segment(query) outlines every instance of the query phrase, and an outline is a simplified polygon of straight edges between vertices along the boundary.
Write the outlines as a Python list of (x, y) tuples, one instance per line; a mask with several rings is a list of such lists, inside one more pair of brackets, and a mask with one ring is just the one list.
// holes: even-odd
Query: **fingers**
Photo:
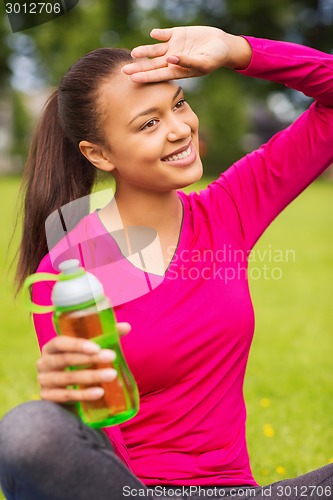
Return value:
[(165, 55), (167, 51), (168, 47), (167, 43), (160, 43), (158, 44), (157, 44), (141, 46), (134, 48), (131, 52), (132, 57), (137, 58), (149, 57), (153, 58), (154, 57), (159, 57)]
[(167, 57), (161, 56), (154, 59), (144, 59), (138, 62), (129, 64), (122, 68), (123, 73), (127, 74), (133, 82), (140, 83), (149, 83), (190, 77), (193, 76), (199, 76), (209, 72), (210, 59), (204, 60), (201, 56), (193, 57), (195, 56), (190, 57), (184, 54), (176, 54)]
[(198, 63), (195, 57), (189, 57), (183, 54), (177, 54), (179, 55), (174, 54), (176, 55), (172, 55), (167, 58), (167, 62), (181, 66), (185, 68), (191, 68), (196, 67)]
[(83, 401), (93, 401), (99, 399), (104, 395), (104, 391), (102, 387), (92, 387), (94, 388), (80, 389), (69, 389), (65, 390), (61, 389), (42, 388), (40, 395), (42, 399), (58, 403), (63, 403)]
[[(146, 45), (137, 47), (133, 49), (131, 53), (132, 57), (136, 58), (149, 57), (158, 57), (166, 54), (168, 47), (168, 43), (161, 43), (153, 45)], [(150, 34), (151, 37), (162, 42), (167, 42), (171, 38), (173, 31), (170, 27), (169, 29), (153, 29)]]
[(158, 28), (154, 28), (152, 31), (151, 29), (150, 36), (153, 38), (160, 41), (169, 41), (174, 31), (174, 29), (172, 28), (163, 28), (165, 29)]
[(43, 389), (45, 388), (49, 389), (54, 388), (68, 388), (66, 387), (75, 385), (82, 386), (82, 385), (89, 386), (97, 386), (104, 382), (112, 382), (117, 376), (117, 371), (112, 368), (106, 368), (97, 370), (93, 369), (89, 370), (76, 370), (70, 371), (48, 372), (41, 372), (38, 376), (38, 381)]
[(77, 338), (63, 335), (61, 335), (54, 338), (45, 345), (42, 350), (42, 354), (55, 354), (63, 352), (79, 352), (89, 354), (93, 354), (98, 352), (102, 349), (97, 344), (91, 341), (81, 338)]
[(169, 66), (164, 57), (157, 57), (159, 58), (151, 59), (145, 58), (140, 61), (129, 64), (122, 67), (122, 72), (128, 75), (131, 75), (135, 73), (139, 73), (149, 71), (160, 68)]
[[(91, 401), (101, 398), (104, 394), (104, 390), (100, 385), (106, 382), (111, 382), (115, 380), (117, 376), (116, 370), (111, 367), (110, 363), (115, 360), (116, 356), (115, 352), (110, 350), (101, 350), (98, 354), (92, 355), (83, 355), (79, 353), (61, 353), (49, 355), (45, 355), (37, 362), (38, 372), (38, 381), (41, 387), (40, 395), (42, 399), (63, 403), (64, 402)], [(89, 369), (63, 370), (70, 365), (79, 365), (83, 363), (89, 366), (96, 364), (100, 369)], [(76, 389), (69, 386), (77, 386), (80, 388)]]
[(146, 70), (140, 70), (130, 75), (131, 80), (136, 83), (151, 83), (155, 82), (168, 81), (176, 79), (185, 78), (190, 76), (188, 68), (183, 68), (173, 65), (168, 64), (167, 66), (161, 68)]
[(89, 401), (95, 400), (101, 398), (104, 394), (103, 384), (114, 381), (117, 377), (117, 371), (108, 364), (103, 367), (99, 364), (99, 369), (88, 369), (66, 370), (58, 371), (54, 370), (48, 371), (39, 371), (38, 379), (41, 389), (40, 393), (41, 398), (56, 402), (66, 402)]
[(211, 70), (212, 60), (208, 57), (203, 58), (202, 56), (188, 56), (184, 54), (175, 54), (167, 58), (167, 62), (187, 69), (192, 70), (190, 76), (198, 76), (209, 73)]
[(130, 76), (131, 80), (136, 83), (148, 83), (164, 81), (172, 80), (176, 78), (173, 71), (169, 67), (164, 69), (160, 69), (148, 71), (140, 72), (134, 74)]
[[(63, 335), (55, 337), (43, 347), (41, 357), (37, 363), (38, 381), (41, 387), (40, 398), (61, 403), (83, 401), (92, 401), (101, 398), (105, 391), (100, 385), (107, 382), (111, 382), (116, 379), (117, 373), (110, 365), (116, 358), (116, 353), (110, 349), (102, 349), (95, 342), (80, 338), (75, 338)], [(126, 335), (131, 329), (130, 323), (117, 323), (117, 329), (120, 336)], [(73, 370), (64, 370), (74, 366), (81, 366), (81, 369)], [(68, 386), (80, 386), (76, 389)]]
[[(66, 352), (74, 352), (88, 354), (95, 354), (101, 351), (100, 346), (94, 342), (86, 339), (81, 338), (77, 338), (64, 335), (61, 335), (54, 338), (46, 344), (44, 346), (42, 350), (42, 354), (54, 354)], [(131, 325), (125, 321), (121, 323), (117, 323), (117, 328), (119, 336), (123, 336), (129, 333), (131, 329)]]
[(116, 353), (113, 351), (108, 349), (104, 349), (94, 355), (90, 355), (78, 353), (59, 353), (50, 355), (44, 354), (37, 362), (37, 368), (38, 372), (44, 372), (58, 370), (63, 370), (70, 366), (79, 366), (90, 365), (100, 363), (112, 363), (116, 358)]

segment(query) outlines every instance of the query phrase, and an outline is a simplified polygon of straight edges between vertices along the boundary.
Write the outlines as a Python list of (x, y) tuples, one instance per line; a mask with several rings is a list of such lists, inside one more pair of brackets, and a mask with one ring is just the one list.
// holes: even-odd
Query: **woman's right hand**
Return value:
[(133, 62), (124, 66), (122, 70), (124, 74), (129, 75), (131, 80), (138, 83), (147, 83), (199, 76), (207, 74), (223, 66), (236, 69), (244, 69), (249, 65), (252, 55), (251, 45), (242, 37), (229, 34), (218, 28), (206, 26), (187, 26), (162, 29), (152, 29), (150, 36), (161, 43), (136, 47), (132, 51)]
[[(101, 383), (114, 380), (118, 373), (113, 368), (93, 369), (86, 368), (75, 370), (65, 370), (71, 366), (90, 365), (101, 363), (110, 364), (115, 360), (116, 356), (114, 351), (107, 349), (102, 349), (95, 343), (86, 339), (69, 337), (70, 336), (57, 336), (50, 341), (43, 347), (41, 356), (37, 363), (38, 379), (41, 388), (40, 395), (42, 399), (58, 403), (68, 403), (80, 401), (92, 401), (103, 397), (104, 391), (100, 385)], [(131, 328), (128, 323), (118, 323), (117, 328), (120, 336), (127, 334)], [(77, 389), (70, 388), (70, 386), (88, 386)]]

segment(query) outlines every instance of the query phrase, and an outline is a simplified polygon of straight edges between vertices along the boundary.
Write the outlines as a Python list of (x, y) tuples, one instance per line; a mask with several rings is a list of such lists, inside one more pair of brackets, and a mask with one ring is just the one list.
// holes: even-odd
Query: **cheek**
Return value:
[(167, 140), (167, 130), (161, 125), (157, 130), (155, 130), (150, 134), (142, 134), (142, 136), (137, 138), (133, 147), (134, 148), (133, 155), (137, 154), (143, 161), (149, 162), (153, 162), (161, 158), (164, 150), (165, 144)]
[(114, 152), (114, 156), (117, 162), (119, 167), (124, 166), (134, 166), (136, 170), (139, 164), (146, 164), (153, 163), (162, 156), (164, 142), (162, 136), (158, 133), (134, 138), (127, 142), (126, 147), (117, 148)]
[(191, 128), (194, 132), (197, 132), (199, 127), (199, 120), (197, 115), (191, 110), (190, 110), (187, 122)]

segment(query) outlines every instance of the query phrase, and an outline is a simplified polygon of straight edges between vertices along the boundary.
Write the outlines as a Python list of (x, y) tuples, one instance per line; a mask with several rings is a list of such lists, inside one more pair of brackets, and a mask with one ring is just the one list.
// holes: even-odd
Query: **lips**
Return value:
[(183, 159), (190, 155), (191, 151), (191, 141), (190, 143), (162, 158), (162, 161), (175, 161), (181, 159)]
[(176, 168), (185, 167), (192, 165), (195, 161), (197, 157), (196, 151), (191, 141), (188, 145), (181, 148), (175, 151), (169, 155), (163, 158), (162, 161), (164, 165)]

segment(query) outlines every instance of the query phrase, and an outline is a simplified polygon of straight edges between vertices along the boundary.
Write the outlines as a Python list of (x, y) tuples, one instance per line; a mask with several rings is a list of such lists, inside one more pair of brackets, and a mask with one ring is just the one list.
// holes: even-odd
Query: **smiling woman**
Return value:
[[(18, 273), (19, 286), (29, 272), (58, 272), (59, 261), (75, 257), (100, 279), (115, 309), (120, 334), (130, 333), (121, 340), (125, 357), (139, 387), (140, 409), (136, 416), (119, 427), (107, 427), (104, 434), (86, 427), (65, 409), (69, 403), (99, 399), (95, 390), (109, 375), (108, 370), (88, 369), (103, 359), (114, 359), (114, 354), (81, 340), (57, 335), (49, 315), (33, 318), (42, 354), (37, 366), (42, 401), (25, 404), (9, 413), (0, 424), (0, 480), (8, 498), (31, 498), (35, 500), (116, 499), (139, 491), (146, 495), (150, 485), (158, 498), (163, 487), (165, 496), (199, 496), (232, 497), (238, 500), (247, 496), (296, 499), (304, 495), (316, 499), (332, 496), (333, 464), (293, 479), (260, 488), (252, 474), (246, 443), (246, 411), (243, 394), (243, 383), (254, 330), (254, 314), (248, 285), (247, 268), (250, 251), (274, 218), (333, 162), (333, 56), (296, 44), (230, 35), (214, 27), (181, 27), (151, 32), (160, 43), (128, 51), (120, 49), (99, 49), (86, 55), (71, 67), (50, 99), (36, 131), (26, 169), (26, 207)], [(271, 80), (307, 94), (316, 101), (289, 127), (274, 136), (268, 143), (235, 163), (198, 194), (178, 191), (202, 177), (202, 165), (199, 155), (198, 120), (173, 79), (203, 75), (223, 66), (234, 69), (246, 76)], [(85, 206), (97, 169), (112, 174), (116, 181), (116, 195), (105, 207), (85, 216), (72, 210), (72, 201), (81, 197)], [(44, 223), (53, 211), (65, 235), (53, 248), (48, 249)], [(51, 286), (45, 282), (33, 286), (34, 302), (47, 305), (51, 302)], [(146, 241), (154, 242), (148, 261), (161, 257), (162, 265), (147, 266), (142, 257)], [(72, 388), (84, 380), (86, 384), (79, 390)], [(69, 371), (70, 366), (82, 366), (82, 370)]]

